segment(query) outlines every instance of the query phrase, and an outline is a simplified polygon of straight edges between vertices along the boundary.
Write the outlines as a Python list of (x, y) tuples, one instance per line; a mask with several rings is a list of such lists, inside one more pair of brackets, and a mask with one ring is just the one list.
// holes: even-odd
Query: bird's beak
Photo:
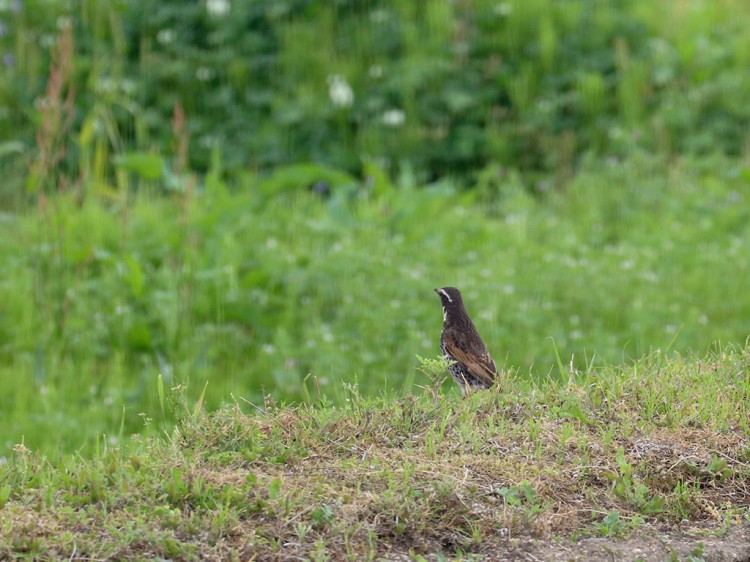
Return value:
[(439, 289), (437, 287), (436, 289), (435, 287), (434, 292), (438, 293)]

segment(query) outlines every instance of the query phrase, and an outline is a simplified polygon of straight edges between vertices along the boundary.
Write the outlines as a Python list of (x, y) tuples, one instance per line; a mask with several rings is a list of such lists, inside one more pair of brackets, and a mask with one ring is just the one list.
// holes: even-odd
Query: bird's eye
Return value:
[(453, 302), (451, 298), (447, 292), (445, 290), (441, 289), (440, 288), (439, 292), (441, 295), (445, 297), (448, 301), (452, 303)]

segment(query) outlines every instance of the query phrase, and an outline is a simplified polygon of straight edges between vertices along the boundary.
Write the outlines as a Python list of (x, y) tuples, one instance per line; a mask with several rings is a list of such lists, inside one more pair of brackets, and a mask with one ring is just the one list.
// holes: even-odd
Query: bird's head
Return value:
[(459, 290), (453, 287), (434, 288), (434, 291), (437, 293), (441, 300), (443, 307), (450, 307), (458, 305), (462, 303), (462, 298)]
[(458, 289), (451, 287), (443, 287), (434, 289), (440, 298), (442, 304), (444, 316), (444, 321), (448, 320), (452, 311), (456, 311), (463, 310), (464, 308), (462, 297)]

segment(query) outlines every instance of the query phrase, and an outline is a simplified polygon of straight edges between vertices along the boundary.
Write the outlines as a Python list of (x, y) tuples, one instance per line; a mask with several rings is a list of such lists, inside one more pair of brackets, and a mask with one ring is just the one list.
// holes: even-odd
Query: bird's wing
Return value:
[(451, 340), (445, 342), (447, 352), (459, 362), (464, 364), (469, 371), (476, 377), (488, 386), (493, 384), (497, 373), (497, 369), (495, 363), (490, 354), (486, 349), (480, 354), (467, 352), (463, 347), (460, 341)]

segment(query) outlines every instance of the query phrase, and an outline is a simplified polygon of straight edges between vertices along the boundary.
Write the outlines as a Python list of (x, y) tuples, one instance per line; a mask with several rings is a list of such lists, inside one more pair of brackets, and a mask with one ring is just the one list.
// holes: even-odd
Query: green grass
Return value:
[[(502, 194), (488, 192), (491, 186), (464, 193), (445, 182), (417, 189), (405, 178), (397, 188), (372, 169), (373, 180), (362, 183), (320, 168), (312, 174), (329, 174), (333, 192), (329, 199), (296, 188), (311, 170), (293, 167), (265, 180), (248, 179), (242, 193), (229, 192), (218, 182), (203, 190), (170, 197), (150, 196), (145, 187), (135, 198), (107, 204), (88, 200), (79, 208), (73, 196), (48, 197), (43, 206), (0, 219), (0, 251), (2, 267), (0, 314), (0, 454), (23, 441), (30, 449), (88, 450), (101, 433), (115, 445), (121, 433), (148, 432), (172, 419), (159, 408), (155, 382), (161, 373), (167, 386), (183, 384), (194, 401), (207, 385), (206, 405), (210, 410), (239, 396), (258, 402), (266, 392), (279, 400), (305, 400), (317, 388), (335, 404), (346, 399), (341, 382), (357, 382), (363, 395), (407, 395), (426, 380), (417, 371), (416, 355), (431, 356), (436, 350), (442, 315), (432, 288), (450, 284), (462, 289), (468, 307), (499, 365), (533, 377), (557, 376), (570, 363), (583, 370), (595, 365), (618, 364), (658, 349), (707, 351), (713, 344), (742, 343), (750, 332), (750, 298), (744, 249), (750, 237), (750, 208), (745, 203), (743, 166), (726, 160), (668, 162), (643, 156), (626, 162), (584, 167), (561, 192), (534, 197), (505, 176)], [(144, 428), (143, 417), (158, 421)]]
[[(211, 14), (207, 3), (163, 2), (149, 10), (110, 1), (71, 3), (30, 0), (0, 4), (0, 46), (5, 71), (0, 80), (0, 210), (0, 458), (20, 442), (33, 451), (91, 453), (98, 439), (116, 447), (129, 433), (153, 434), (175, 421), (161, 405), (155, 381), (183, 385), (193, 401), (204, 391), (208, 410), (241, 398), (305, 401), (318, 390), (334, 404), (345, 403), (344, 383), (357, 382), (364, 396), (408, 397), (425, 380), (414, 357), (435, 352), (441, 314), (432, 287), (458, 285), (498, 364), (534, 379), (561, 375), (569, 363), (582, 370), (636, 359), (656, 349), (699, 352), (745, 341), (750, 333), (747, 246), (750, 237), (746, 151), (747, 95), (747, 6), (738, 0), (680, 5), (669, 2), (479, 2), (469, 8), (431, 0), (424, 14), (397, 0), (316, 10), (270, 2), (230, 6), (230, 14)], [(334, 80), (347, 82), (356, 93), (351, 106), (337, 105), (329, 89)], [(309, 191), (322, 183), (331, 188), (330, 198)], [(404, 118), (388, 124), (383, 117), (394, 110)]]
[(290, 557), (357, 560), (433, 553), (447, 557), (509, 552), (529, 537), (563, 540), (589, 535), (615, 538), (658, 527), (660, 535), (695, 527), (721, 534), (750, 519), (746, 482), (750, 475), (750, 450), (747, 445), (750, 393), (750, 351), (730, 348), (701, 358), (655, 352), (628, 366), (568, 372), (565, 380), (533, 381), (512, 371), (492, 390), (461, 399), (454, 393), (438, 396), (437, 406), (429, 392), (397, 399), (366, 399), (353, 386), (347, 389), (348, 400), (336, 408), (315, 394), (313, 404), (287, 407), (269, 401), (252, 406), (242, 400), (208, 415), (175, 389), (165, 394), (180, 421), (162, 438), (124, 440), (117, 448), (101, 441), (90, 459), (70, 455), (48, 459), (19, 445), (0, 469), (0, 556), (49, 558), (134, 558), (155, 556), (179, 560)]
[[(693, 2), (427, 2), (422, 12), (396, 0), (310, 8), (304, 3), (229, 3), (229, 14), (211, 13), (208, 3), (163, 2), (144, 11), (138, 2), (0, 2), (0, 172), (0, 501), (0, 558), (339, 559), (466, 557), (511, 550), (527, 539), (642, 536), (686, 522), (720, 536), (750, 518), (747, 507), (750, 301), (747, 107), (750, 12), (742, 1)], [(456, 285), (504, 375), (496, 389), (463, 399), (440, 383), (445, 367), (419, 359), (435, 355), (442, 316), (433, 287)], [(682, 551), (702, 560), (703, 543)], [(335, 84), (354, 95), (334, 95)]]

